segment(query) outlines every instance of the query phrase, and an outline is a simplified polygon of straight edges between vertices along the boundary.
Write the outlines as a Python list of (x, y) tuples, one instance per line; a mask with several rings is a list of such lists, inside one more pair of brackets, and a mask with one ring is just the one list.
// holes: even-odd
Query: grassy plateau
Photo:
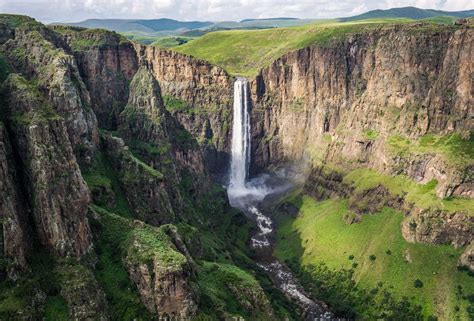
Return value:
[(372, 19), (342, 23), (335, 20), (322, 20), (306, 25), (294, 27), (259, 30), (236, 30), (212, 32), (181, 45), (171, 48), (175, 51), (208, 61), (225, 69), (229, 74), (249, 77), (256, 76), (259, 70), (270, 65), (274, 61), (286, 53), (315, 44), (325, 46), (332, 40), (343, 38), (349, 34), (380, 27), (381, 25), (407, 23), (415, 21), (411, 19), (399, 18), (387, 18), (385, 19)]

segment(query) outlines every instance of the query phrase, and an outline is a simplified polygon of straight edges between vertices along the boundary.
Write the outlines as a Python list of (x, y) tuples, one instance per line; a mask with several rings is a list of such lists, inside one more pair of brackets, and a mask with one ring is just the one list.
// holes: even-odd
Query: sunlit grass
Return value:
[[(372, 290), (380, 281), (399, 297), (414, 297), (415, 301), (423, 306), (423, 313), (427, 316), (434, 314), (441, 315), (443, 320), (455, 320), (455, 306), (461, 306), (460, 317), (464, 312), (468, 302), (456, 296), (458, 285), (462, 285), (464, 293), (474, 293), (474, 283), (469, 275), (456, 269), (457, 261), (462, 250), (446, 245), (415, 244), (406, 242), (401, 235), (400, 226), (403, 219), (403, 214), (387, 208), (376, 214), (363, 216), (362, 222), (350, 225), (346, 224), (343, 219), (348, 210), (348, 200), (330, 200), (318, 202), (307, 196), (295, 196), (289, 201), (300, 209), (297, 218), (286, 218), (281, 222), (278, 231), (275, 254), (282, 260), (300, 259), (301, 265), (324, 263), (332, 269), (351, 268), (355, 262), (355, 279), (362, 286)], [(414, 288), (414, 282), (418, 278), (424, 283), (422, 288)], [(373, 255), (375, 260), (369, 259)]]

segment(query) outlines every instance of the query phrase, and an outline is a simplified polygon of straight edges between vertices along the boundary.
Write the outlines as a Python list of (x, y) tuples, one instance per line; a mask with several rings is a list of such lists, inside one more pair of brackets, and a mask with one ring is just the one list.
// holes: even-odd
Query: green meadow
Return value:
[(401, 235), (400, 226), (404, 215), (390, 208), (384, 208), (381, 212), (363, 216), (362, 222), (350, 225), (346, 224), (343, 219), (348, 210), (348, 201), (343, 199), (317, 202), (307, 195), (294, 195), (288, 201), (300, 210), (296, 218), (284, 217), (280, 219), (278, 228), (275, 255), (283, 261), (298, 260), (303, 268), (313, 264), (324, 263), (330, 270), (354, 269), (353, 277), (358, 286), (368, 289), (373, 289), (382, 284), (392, 292), (395, 297), (407, 297), (423, 307), (422, 313), (425, 317), (436, 315), (443, 320), (468, 320), (467, 310), (474, 294), (474, 278), (466, 272), (457, 270), (457, 261), (463, 250), (447, 245), (414, 244), (406, 242)]

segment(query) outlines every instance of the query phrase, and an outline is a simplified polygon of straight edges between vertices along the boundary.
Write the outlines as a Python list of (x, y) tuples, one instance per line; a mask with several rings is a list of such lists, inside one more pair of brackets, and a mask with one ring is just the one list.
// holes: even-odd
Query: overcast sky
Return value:
[(26, 14), (44, 22), (73, 22), (91, 18), (144, 18), (148, 19), (165, 17), (182, 20), (209, 20), (213, 21), (232, 20), (241, 20), (247, 18), (291, 17), (306, 18), (329, 18), (349, 16), (375, 9), (385, 9), (393, 7), (412, 6), (423, 8), (430, 8), (451, 11), (473, 9), (473, 0), (334, 0), (180, 0), (0, 0), (0, 12)]

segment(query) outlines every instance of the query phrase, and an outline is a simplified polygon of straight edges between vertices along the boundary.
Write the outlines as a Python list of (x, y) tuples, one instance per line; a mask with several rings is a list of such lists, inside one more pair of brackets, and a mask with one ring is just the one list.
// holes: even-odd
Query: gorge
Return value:
[[(474, 314), (473, 203), (473, 19), (457, 26), (423, 22), (392, 22), (318, 25), (288, 29), (216, 32), (172, 50), (138, 44), (110, 31), (63, 26), (46, 26), (26, 16), (1, 14), (0, 19), (0, 218), (0, 319), (13, 320), (265, 320), (364, 319), (469, 320)], [(240, 47), (250, 51), (257, 37), (273, 37), (280, 32), (303, 33), (306, 38), (298, 46), (256, 68), (253, 62), (239, 60), (240, 74), (210, 63), (207, 54), (218, 52), (228, 65), (234, 61), (218, 44), (242, 32)]]
[(251, 244), (257, 253), (256, 261), (269, 275), (273, 281), (283, 292), (288, 298), (294, 300), (301, 308), (303, 312), (302, 317), (306, 320), (337, 320), (327, 307), (316, 303), (307, 296), (301, 286), (297, 282), (289, 269), (273, 257), (269, 237), (273, 230), (271, 219), (263, 214), (258, 208), (267, 196), (271, 197), (283, 193), (289, 189), (292, 184), (280, 182), (276, 190), (268, 186), (265, 179), (254, 179), (251, 183), (247, 181), (251, 156), (250, 135), (250, 108), (249, 103), (250, 99), (247, 80), (243, 78), (237, 78), (234, 85), (234, 92), (232, 144), (231, 167), (230, 179), (228, 187), (228, 193), (230, 204), (240, 209), (256, 221), (258, 230), (251, 238)]

